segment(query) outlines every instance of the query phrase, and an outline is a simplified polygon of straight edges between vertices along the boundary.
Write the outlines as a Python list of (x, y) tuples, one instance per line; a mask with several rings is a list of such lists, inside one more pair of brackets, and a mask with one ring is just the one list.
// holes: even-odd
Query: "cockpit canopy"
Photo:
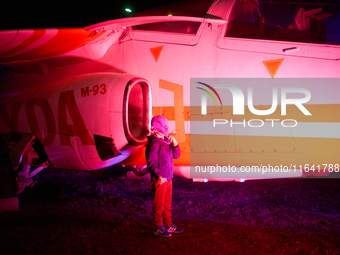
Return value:
[[(254, 0), (189, 0), (181, 2), (167, 5), (135, 14), (134, 17), (147, 16), (181, 16), (203, 18), (225, 19), (227, 23), (224, 35), (226, 37), (231, 37), (255, 39), (270, 40), (291, 41), (313, 43), (321, 43), (338, 44), (340, 40), (334, 39), (332, 37), (339, 37), (339, 35), (333, 35), (332, 30), (333, 26), (337, 27), (339, 14), (327, 30), (324, 19), (328, 18), (333, 13), (324, 13), (328, 10), (326, 5), (325, 12), (320, 8), (318, 8), (307, 11), (300, 6), (311, 9), (318, 6), (310, 5), (302, 5), (293, 4), (288, 2), (283, 4), (282, 1), (275, 3), (275, 1), (265, 2)], [(182, 21), (174, 20), (133, 26), (132, 30), (139, 30), (194, 35), (198, 32), (201, 22), (193, 21)], [(333, 6), (332, 11), (339, 12), (339, 5)], [(277, 20), (279, 16), (282, 20)]]

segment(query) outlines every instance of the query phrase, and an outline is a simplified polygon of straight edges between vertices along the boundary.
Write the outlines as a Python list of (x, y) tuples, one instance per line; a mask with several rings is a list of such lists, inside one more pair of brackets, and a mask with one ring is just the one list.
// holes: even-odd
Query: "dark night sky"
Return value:
[(132, 0), (134, 1), (97, 0), (88, 1), (72, 0), (64, 0), (44, 2), (41, 5), (41, 1), (27, 1), (22, 3), (15, 1), (7, 0), (5, 5), (6, 7), (6, 11), (2, 7), (2, 13), (0, 16), (0, 30), (20, 28), (50, 28), (73, 27), (83, 27), (104, 21), (120, 18), (128, 17), (128, 14), (123, 10), (127, 7), (131, 8), (135, 13), (170, 3), (179, 2), (175, 0)]
[[(180, 0), (123, 0), (117, 1), (111, 0), (95, 0), (91, 1), (69, 0), (50, 1), (42, 4), (41, 1), (27, 1), (22, 3), (19, 1), (7, 0), (2, 9), (2, 13), (0, 16), (0, 30), (32, 28), (51, 28), (74, 27), (83, 27), (97, 23), (114, 19), (126, 17), (129, 15), (123, 10), (127, 7), (131, 8), (135, 13), (156, 7), (171, 3), (177, 2)], [(298, 2), (313, 3), (324, 3), (322, 7), (334, 11), (339, 15), (339, 8), (340, 0), (300, 0), (296, 1), (290, 0), (260, 0), (260, 2), (265, 2), (277, 9), (281, 8), (290, 9), (298, 8), (297, 4), (281, 4), (277, 2), (289, 2), (294, 3)], [(317, 8), (317, 5), (304, 5), (309, 9)], [(296, 11), (292, 11), (295, 16)]]

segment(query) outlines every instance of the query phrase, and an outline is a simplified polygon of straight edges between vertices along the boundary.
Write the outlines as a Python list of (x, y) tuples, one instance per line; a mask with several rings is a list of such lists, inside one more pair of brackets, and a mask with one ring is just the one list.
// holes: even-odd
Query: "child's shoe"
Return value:
[(172, 236), (164, 226), (162, 226), (160, 227), (155, 229), (154, 235), (157, 236), (166, 237), (170, 237)]
[(183, 229), (178, 227), (173, 224), (172, 224), (167, 228), (165, 229), (170, 233), (179, 233), (183, 232)]

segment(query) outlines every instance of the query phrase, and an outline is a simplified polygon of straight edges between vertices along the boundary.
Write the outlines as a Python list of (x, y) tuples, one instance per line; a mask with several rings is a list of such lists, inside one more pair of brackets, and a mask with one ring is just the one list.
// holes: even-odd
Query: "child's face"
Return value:
[(157, 131), (161, 133), (165, 136), (167, 137), (168, 135), (168, 120), (164, 117), (159, 115), (154, 117), (153, 118), (151, 122), (152, 126), (152, 130), (153, 130)]

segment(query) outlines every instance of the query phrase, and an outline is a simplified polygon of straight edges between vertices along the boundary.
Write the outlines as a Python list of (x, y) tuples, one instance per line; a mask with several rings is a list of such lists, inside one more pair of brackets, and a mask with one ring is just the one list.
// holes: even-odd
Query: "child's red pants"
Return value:
[(159, 228), (161, 226), (169, 227), (172, 223), (172, 214), (171, 210), (172, 198), (172, 178), (161, 185), (157, 187), (152, 189), (153, 193), (154, 193), (153, 212), (153, 216), (155, 227)]

